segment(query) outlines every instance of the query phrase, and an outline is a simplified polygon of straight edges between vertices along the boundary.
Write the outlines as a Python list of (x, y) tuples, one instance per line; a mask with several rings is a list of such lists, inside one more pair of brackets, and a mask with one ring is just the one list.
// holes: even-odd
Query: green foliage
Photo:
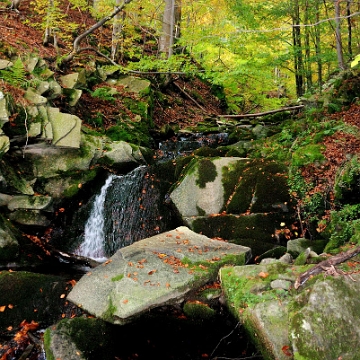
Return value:
[(96, 91), (91, 92), (91, 96), (94, 97), (114, 103), (115, 101), (114, 94), (115, 96), (114, 89), (110, 87), (100, 87), (95, 90)]
[(331, 252), (337, 249), (349, 241), (359, 243), (360, 237), (360, 204), (352, 205), (347, 204), (340, 210), (331, 212), (331, 219), (330, 223), (326, 229), (325, 235), (326, 233), (329, 237), (329, 241), (325, 248), (324, 252)]
[(16, 60), (11, 67), (1, 70), (0, 71), (0, 79), (2, 79), (6, 82), (13, 86), (18, 87), (26, 88), (28, 84), (28, 82), (26, 78), (26, 71), (23, 63), (20, 58), (17, 58)]
[(309, 144), (305, 146), (300, 148), (299, 148), (293, 153), (292, 158), (292, 162), (294, 166), (303, 166), (311, 163), (318, 162), (319, 162), (325, 159), (323, 154), (322, 153), (322, 152), (325, 148), (325, 146), (317, 144)]
[(360, 162), (358, 157), (354, 156), (351, 160), (346, 163), (342, 168), (335, 180), (334, 191), (335, 199), (341, 202), (351, 203), (355, 203), (359, 201), (360, 187)]

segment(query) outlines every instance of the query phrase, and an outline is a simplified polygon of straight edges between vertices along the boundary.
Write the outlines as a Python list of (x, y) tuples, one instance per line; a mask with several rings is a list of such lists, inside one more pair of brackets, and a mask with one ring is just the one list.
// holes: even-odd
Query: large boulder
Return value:
[(360, 321), (359, 307), (360, 303), (357, 295), (360, 289), (359, 281), (360, 275), (356, 274), (347, 275), (341, 271), (332, 273), (336, 276), (325, 277), (321, 274), (314, 277), (295, 291), (293, 286), (298, 275), (310, 267), (309, 265), (300, 267), (277, 262), (267, 265), (253, 265), (241, 267), (225, 268), (220, 269), (221, 283), (229, 309), (244, 325), (247, 331), (262, 352), (265, 359), (275, 359), (284, 360), (293, 358), (298, 360), (337, 359), (356, 359), (360, 357), (360, 353), (357, 345), (360, 340), (360, 331), (356, 324)]
[(219, 237), (231, 240), (241, 238), (272, 242), (280, 242), (279, 236), (290, 222), (290, 217), (292, 212), (287, 181), (287, 171), (286, 167), (277, 163), (233, 157), (233, 158), (193, 158), (183, 172), (183, 176), (171, 192), (170, 197), (185, 223), (196, 232), (200, 232), (210, 237)]
[(81, 278), (68, 296), (69, 300), (88, 312), (111, 323), (123, 324), (129, 321), (152, 308), (169, 304), (175, 304), (183, 299), (186, 294), (212, 280), (216, 279), (218, 269), (226, 264), (245, 264), (251, 256), (249, 248), (210, 239), (202, 235), (197, 234), (185, 227), (180, 227), (172, 231), (154, 236), (137, 242), (119, 250), (105, 263)]

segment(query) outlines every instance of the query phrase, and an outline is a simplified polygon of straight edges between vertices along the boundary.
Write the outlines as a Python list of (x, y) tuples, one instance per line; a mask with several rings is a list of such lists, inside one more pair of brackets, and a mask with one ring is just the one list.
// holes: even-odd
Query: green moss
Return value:
[(192, 231), (199, 232), (211, 238), (218, 237), (229, 240), (234, 239), (255, 239), (260, 241), (274, 243), (274, 233), (276, 228), (281, 228), (280, 225), (283, 222), (290, 227), (291, 221), (290, 215), (278, 214), (252, 214), (239, 216), (233, 215), (229, 215), (213, 217), (199, 217), (193, 220), (191, 225)]
[(212, 161), (208, 159), (202, 159), (198, 160), (198, 177), (196, 181), (196, 184), (201, 188), (205, 188), (207, 182), (212, 182), (216, 179), (217, 175), (216, 167)]
[(7, 308), (4, 312), (0, 313), (0, 329), (4, 330), (10, 325), (18, 324), (23, 320), (30, 322), (34, 320), (48, 325), (57, 322), (61, 317), (62, 309), (64, 305), (65, 299), (60, 298), (61, 294), (66, 293), (66, 281), (60, 277), (56, 276), (37, 274), (26, 272), (2, 272), (0, 275), (0, 304), (11, 304), (14, 306), (11, 310)]
[(58, 323), (56, 331), (68, 335), (75, 344), (78, 349), (83, 353), (85, 358), (90, 360), (101, 359), (113, 359), (111, 340), (111, 326), (102, 320), (94, 318), (84, 318), (78, 317), (78, 318), (62, 320), (62, 321)]
[(185, 315), (191, 318), (209, 319), (214, 317), (216, 315), (216, 311), (208, 306), (207, 304), (197, 301), (190, 301), (186, 302), (183, 308)]
[(204, 210), (198, 206), (196, 206), (197, 212), (199, 216), (205, 216), (206, 214), (205, 210)]
[(118, 275), (114, 277), (111, 278), (111, 282), (112, 280), (113, 282), (122, 280), (124, 278), (124, 274), (119, 274), (121, 275)]
[(292, 157), (293, 165), (298, 166), (302, 166), (316, 162), (320, 162), (325, 160), (325, 158), (322, 152), (324, 151), (325, 147), (324, 145), (320, 144), (309, 144), (307, 145), (299, 148), (293, 153)]
[(46, 359), (49, 360), (55, 360), (55, 358), (51, 350), (51, 331), (48, 327), (44, 333), (43, 339), (44, 343), (44, 349), (46, 353)]
[(116, 311), (117, 311), (117, 307), (113, 304), (111, 299), (109, 299), (109, 304), (108, 308), (104, 313), (102, 316), (103, 319), (111, 322), (113, 320), (113, 316)]

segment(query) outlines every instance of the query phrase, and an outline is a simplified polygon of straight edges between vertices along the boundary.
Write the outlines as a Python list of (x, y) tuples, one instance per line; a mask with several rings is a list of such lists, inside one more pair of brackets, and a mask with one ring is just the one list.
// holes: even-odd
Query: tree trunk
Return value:
[(165, 0), (165, 7), (163, 15), (162, 33), (160, 38), (159, 45), (159, 52), (166, 53), (168, 58), (173, 54), (174, 37), (179, 37), (180, 31), (181, 6), (181, 0)]
[[(309, 90), (311, 89), (313, 85), (312, 78), (312, 71), (310, 41), (310, 28), (307, 26), (305, 28), (305, 63), (306, 73), (305, 71), (306, 79), (306, 89)], [(310, 1), (306, 0), (305, 5), (305, 10), (304, 21), (305, 25), (309, 24), (309, 19), (310, 7), (309, 2)]]
[(299, 4), (298, 0), (295, 0), (294, 4), (294, 8), (292, 16), (293, 24), (292, 32), (293, 38), (294, 63), (296, 90), (297, 96), (300, 97), (304, 94), (304, 69), (303, 60), (301, 35), (300, 24), (300, 13)]
[[(315, 49), (317, 61), (317, 69), (318, 83), (319, 91), (321, 92), (322, 87), (323, 83), (323, 70), (322, 66), (321, 49), (321, 38), (320, 34), (321, 34), (320, 30), (318, 26), (316, 26), (314, 30), (315, 32)], [(320, 20), (320, 16), (319, 1), (316, 1), (316, 9), (315, 7), (316, 15), (316, 22), (318, 23)]]
[(341, 32), (340, 19), (340, 0), (334, 0), (335, 16), (335, 24), (336, 24), (335, 28), (336, 44), (336, 48), (338, 63), (339, 69), (344, 70), (345, 69), (345, 65), (343, 57), (342, 42)]
[(350, 16), (351, 14), (351, 1), (349, 0), (347, 0), (347, 13), (348, 19), (347, 17), (348, 33), (348, 48), (349, 58), (352, 59), (353, 59), (352, 46), (352, 20)]
[[(123, 27), (124, 13), (120, 12), (115, 15), (114, 19), (112, 35), (112, 42), (111, 55), (111, 59), (116, 62), (119, 58), (119, 49), (121, 40), (122, 32)], [(120, 6), (121, 0), (116, 0), (116, 7)]]

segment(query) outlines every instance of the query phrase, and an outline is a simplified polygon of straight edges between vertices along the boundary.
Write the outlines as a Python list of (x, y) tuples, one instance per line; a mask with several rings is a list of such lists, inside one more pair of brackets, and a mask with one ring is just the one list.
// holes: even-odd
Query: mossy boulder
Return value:
[(356, 325), (360, 319), (358, 294), (360, 275), (352, 274), (352, 280), (348, 275), (326, 277), (322, 274), (315, 276), (295, 291), (293, 285), (296, 278), (314, 265), (299, 266), (289, 265), (277, 262), (266, 265), (252, 265), (240, 267), (225, 267), (220, 270), (220, 278), (228, 308), (238, 318), (261, 351), (264, 359), (277, 359), (281, 360), (290, 359), (300, 360), (335, 359), (357, 359), (360, 355), (357, 345), (360, 339), (360, 332)]
[(360, 358), (360, 350), (358, 345), (360, 340), (360, 331), (357, 325), (360, 320), (360, 300), (358, 294), (360, 289), (359, 284), (360, 276), (356, 273), (353, 280), (346, 276), (336, 277), (327, 277), (325, 280), (322, 275), (312, 286), (295, 297), (290, 303), (289, 322), (289, 336), (294, 354), (294, 359), (299, 360), (309, 360), (340, 359), (347, 360)]
[(62, 278), (57, 276), (37, 274), (28, 272), (18, 271), (2, 271), (0, 274), (0, 305), (5, 306), (5, 310), (0, 313), (0, 330), (5, 331), (7, 327), (19, 324), (24, 320), (29, 322), (33, 321), (41, 322), (42, 326), (47, 326), (61, 319), (61, 316), (65, 302), (63, 294), (67, 292), (66, 289), (68, 286)]
[(90, 313), (109, 322), (116, 324), (124, 324), (147, 312), (153, 308), (174, 304), (210, 281), (215, 281), (219, 268), (227, 264), (245, 264), (251, 256), (249, 248), (211, 239), (195, 233), (184, 227), (180, 227), (174, 230), (141, 240), (119, 250), (106, 262), (81, 278), (70, 293), (68, 299)]
[(112, 352), (111, 354), (113, 336), (111, 332), (112, 330), (109, 324), (99, 319), (89, 318), (75, 318), (73, 319), (65, 319), (46, 329), (44, 336), (44, 346), (47, 359), (86, 360), (95, 359), (114, 359)]

